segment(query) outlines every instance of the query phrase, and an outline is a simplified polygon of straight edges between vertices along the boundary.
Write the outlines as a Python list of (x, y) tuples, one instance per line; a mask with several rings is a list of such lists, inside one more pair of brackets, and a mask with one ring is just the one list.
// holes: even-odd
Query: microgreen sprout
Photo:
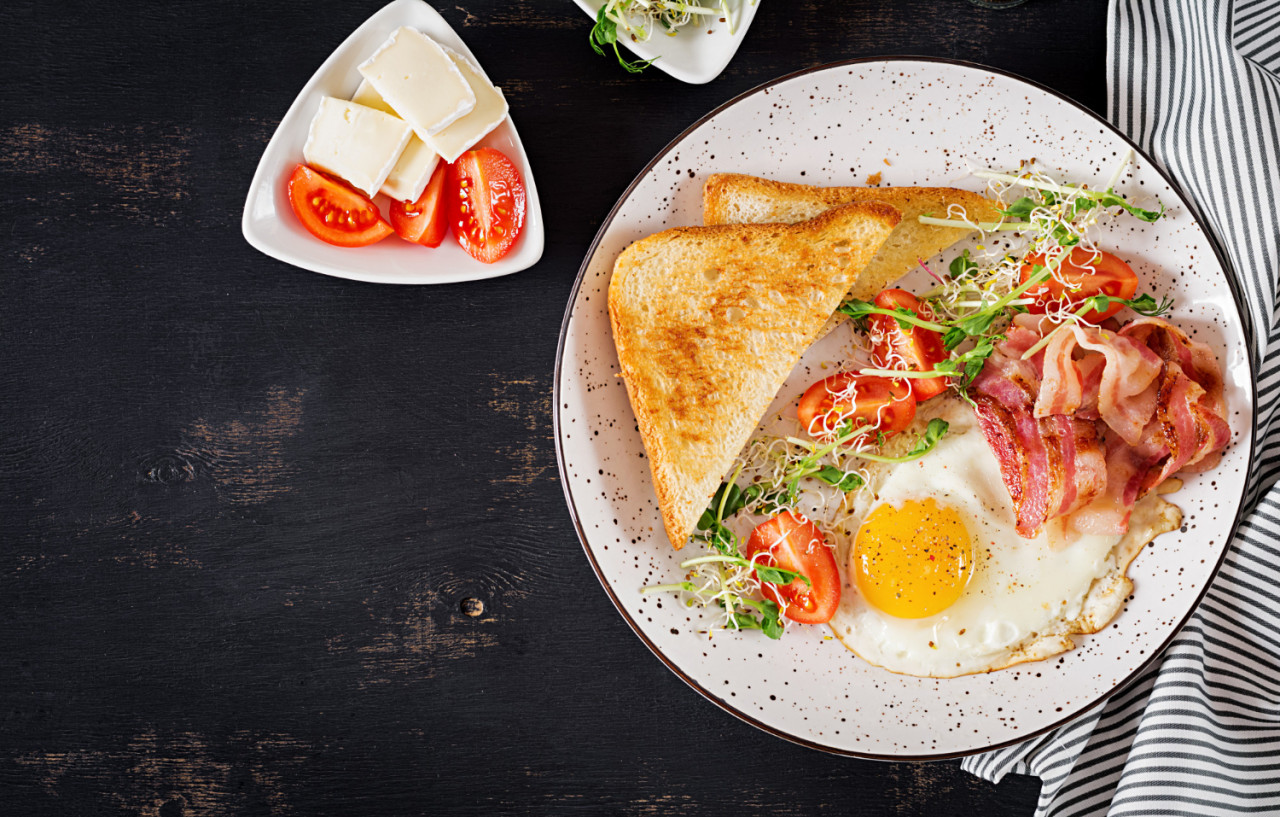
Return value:
[(700, 0), (605, 0), (597, 14), (595, 23), (589, 35), (590, 44), (597, 54), (606, 55), (602, 46), (611, 46), (620, 65), (630, 73), (640, 73), (657, 59), (630, 61), (623, 57), (617, 45), (620, 35), (634, 42), (647, 42), (658, 29), (668, 36), (676, 36), (681, 28), (696, 20), (719, 16), (725, 20), (730, 37), (736, 32), (736, 20), (728, 0), (719, 0), (713, 5), (705, 4)]
[(617, 45), (618, 33), (618, 18), (610, 13), (613, 3), (606, 3), (598, 12), (595, 24), (589, 33), (589, 41), (592, 48), (598, 55), (605, 56), (604, 45), (611, 47), (620, 65), (629, 73), (639, 73), (651, 64), (653, 60), (643, 60), (629, 61), (621, 53)]

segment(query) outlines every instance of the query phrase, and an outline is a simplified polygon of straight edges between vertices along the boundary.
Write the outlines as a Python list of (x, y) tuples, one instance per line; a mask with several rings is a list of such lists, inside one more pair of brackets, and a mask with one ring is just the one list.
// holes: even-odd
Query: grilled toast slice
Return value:
[(901, 218), (897, 210), (880, 202), (845, 204), (799, 224), (721, 225), (670, 229), (632, 243), (617, 259), (608, 295), (610, 321), (625, 383), (649, 460), (665, 529), (673, 547), (682, 548), (720, 483), (797, 362)]
[(900, 223), (853, 286), (850, 297), (869, 300), (915, 267), (919, 262), (930, 258), (973, 232), (967, 229), (925, 225), (918, 222), (919, 215), (932, 215), (943, 218), (963, 212), (970, 221), (998, 221), (1000, 217), (994, 202), (976, 193), (952, 188), (893, 187), (873, 188), (847, 187), (820, 187), (780, 182), (741, 174), (712, 174), (705, 183), (703, 191), (704, 224), (794, 222), (810, 219), (833, 207), (854, 202), (882, 201), (897, 209), (903, 215)]

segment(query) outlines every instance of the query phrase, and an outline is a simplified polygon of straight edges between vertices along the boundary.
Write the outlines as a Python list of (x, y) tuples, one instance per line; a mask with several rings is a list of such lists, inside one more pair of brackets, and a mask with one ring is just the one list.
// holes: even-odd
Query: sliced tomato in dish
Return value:
[[(868, 319), (874, 363), (881, 369), (922, 372), (932, 371), (937, 363), (948, 357), (940, 333), (916, 326), (904, 329), (894, 317), (873, 313)], [(922, 310), (921, 302), (911, 293), (900, 289), (885, 289), (874, 298), (875, 306), (889, 310), (906, 309), (919, 317)], [(924, 401), (945, 391), (949, 380), (943, 377), (911, 378), (911, 390), (918, 401)]]
[[(1052, 277), (1029, 288), (1025, 294), (1037, 300), (1027, 306), (1029, 311), (1039, 315), (1065, 307), (1074, 311), (1088, 298), (1103, 294), (1128, 300), (1135, 296), (1139, 283), (1137, 275), (1128, 264), (1116, 256), (1106, 252), (1076, 247), (1062, 262)], [(1084, 321), (1097, 324), (1123, 310), (1123, 304), (1113, 303), (1104, 311), (1092, 310), (1081, 316)], [(1034, 274), (1036, 266), (1043, 267), (1046, 263), (1045, 256), (1032, 253), (1025, 258), (1021, 270), (1021, 280), (1025, 283)]]
[(507, 156), (492, 147), (465, 152), (458, 160), (450, 165), (446, 185), (448, 222), (462, 248), (479, 261), (492, 263), (504, 257), (513, 247), (524, 225), (526, 206), (526, 192), (518, 170)]
[(798, 573), (808, 579), (808, 584), (798, 577), (784, 586), (762, 581), (763, 595), (778, 604), (786, 617), (799, 623), (812, 624), (825, 623), (832, 618), (839, 604), (841, 593), (841, 582), (833, 549), (827, 545), (823, 534), (813, 523), (790, 511), (785, 511), (758, 525), (749, 538), (745, 557), (759, 563)]
[(448, 170), (445, 162), (439, 162), (421, 196), (414, 202), (393, 201), (390, 210), (390, 221), (397, 235), (407, 241), (432, 248), (439, 247), (448, 229), (444, 190)]
[(874, 428), (888, 437), (905, 429), (915, 417), (917, 402), (906, 380), (843, 372), (817, 382), (809, 387), (799, 401), (797, 412), (802, 427), (815, 438), (833, 434), (849, 420), (858, 427)]
[(318, 238), (332, 245), (343, 247), (362, 247), (378, 242), (392, 233), (393, 229), (381, 215), (376, 205), (362, 193), (304, 164), (298, 164), (288, 181), (288, 194), (293, 211), (308, 231)]

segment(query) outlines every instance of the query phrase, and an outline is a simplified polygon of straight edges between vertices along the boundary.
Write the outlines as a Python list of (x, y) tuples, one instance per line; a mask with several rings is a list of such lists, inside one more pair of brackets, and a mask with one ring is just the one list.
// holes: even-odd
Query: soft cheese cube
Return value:
[(476, 98), (476, 104), (473, 110), (427, 139), (428, 144), (448, 162), (453, 162), (505, 119), (508, 113), (508, 106), (501, 91), (485, 78), (479, 68), (464, 56), (450, 49), (444, 49), (468, 82)]
[[(420, 197), (440, 159), (437, 153), (414, 133), (410, 138), (399, 159), (381, 187), (380, 191), (394, 199), (412, 202)], [(353, 102), (394, 115), (394, 111), (366, 79), (362, 81), (353, 98)]]
[(403, 120), (379, 110), (342, 99), (322, 97), (318, 111), (312, 121), (303, 153), (306, 163), (343, 179), (370, 197), (377, 193), (396, 164), (414, 132)]
[(473, 110), (476, 104), (476, 96), (463, 74), (441, 46), (414, 29), (401, 27), (366, 61), (359, 66), (360, 72), (399, 116), (410, 124), (419, 137), (424, 140)]

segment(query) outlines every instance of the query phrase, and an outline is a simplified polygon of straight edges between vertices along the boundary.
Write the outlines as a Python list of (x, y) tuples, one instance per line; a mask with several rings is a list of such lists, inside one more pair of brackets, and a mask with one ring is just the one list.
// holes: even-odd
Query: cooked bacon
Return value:
[(1216, 464), (1221, 450), (1229, 442), (1230, 432), (1224, 418), (1209, 408), (1210, 397), (1203, 387), (1186, 374), (1178, 362), (1168, 361), (1160, 390), (1159, 409), (1145, 433), (1155, 440), (1161, 441), (1169, 453), (1158, 469), (1152, 467), (1143, 483), (1142, 492), (1150, 490), (1179, 470), (1204, 470)]
[(1060, 415), (1048, 419), (1058, 425), (1057, 437), (1061, 442), (1063, 461), (1062, 498), (1055, 512), (1050, 517), (1067, 515), (1089, 504), (1102, 493), (1106, 485), (1107, 474), (1105, 457), (1096, 424), (1087, 420)]
[(1003, 479), (1014, 503), (1017, 532), (1026, 537), (1034, 537), (1047, 520), (1070, 512), (1094, 499), (1105, 487), (1106, 466), (1095, 424), (1065, 415), (1037, 418), (1033, 415), (1039, 380), (1034, 362), (1021, 360), (1021, 355), (1041, 337), (1023, 327), (1014, 326), (972, 385), (980, 427), (997, 458)]
[(1102, 376), (1106, 361), (1105, 357), (1101, 355), (1089, 355), (1077, 362), (1082, 384), (1082, 404), (1076, 412), (1077, 416), (1084, 419), (1097, 420), (1101, 418), (1099, 406)]
[[(1067, 325), (1056, 328), (1041, 317), (1019, 314), (971, 387), (980, 425), (1000, 465), (1002, 478), (1014, 503), (1018, 534), (1033, 538), (1048, 520), (1071, 513), (1071, 526), (1085, 533), (1123, 534), (1136, 500), (1179, 470), (1195, 471), (1211, 469), (1230, 438), (1223, 396), (1223, 379), (1211, 350), (1160, 318), (1142, 318), (1118, 329)], [(1043, 338), (1046, 331), (1056, 331), (1044, 348), (1025, 361), (1021, 356)]]
[(1064, 324), (1055, 330), (1045, 349), (1042, 383), (1035, 409), (1036, 417), (1075, 413), (1084, 404), (1084, 387), (1079, 365), (1073, 357), (1078, 350), (1085, 352), (1084, 359), (1091, 359), (1093, 353), (1102, 357), (1103, 364), (1090, 363), (1090, 374), (1098, 378), (1097, 411), (1103, 421), (1130, 444), (1136, 444), (1155, 407), (1155, 390), (1150, 387), (1162, 370), (1162, 359), (1140, 341), (1115, 333), (1076, 324)]
[(1145, 440), (1137, 446), (1130, 446), (1116, 435), (1107, 439), (1106, 454), (1106, 491), (1093, 502), (1074, 513), (1070, 521), (1071, 527), (1082, 533), (1101, 535), (1123, 534), (1127, 531), (1130, 515), (1139, 495), (1147, 474), (1169, 452), (1158, 441)]
[[(1180, 468), (1192, 472), (1206, 471), (1216, 466), (1222, 450), (1230, 440), (1230, 431), (1225, 420), (1224, 382), (1214, 354), (1207, 345), (1192, 340), (1179, 328), (1160, 318), (1141, 318), (1123, 327), (1121, 333), (1145, 344), (1164, 360), (1169, 368), (1174, 366), (1198, 387), (1200, 392), (1190, 392), (1186, 402), (1195, 424), (1197, 445)], [(1174, 472), (1170, 471), (1161, 480)]]
[(1205, 390), (1205, 401), (1208, 407), (1220, 416), (1225, 414), (1222, 374), (1212, 350), (1206, 345), (1192, 340), (1180, 329), (1162, 318), (1144, 317), (1133, 321), (1122, 328), (1120, 334), (1143, 343), (1163, 360), (1178, 363), (1185, 374)]
[(1043, 440), (1039, 434), (1039, 424), (1028, 411), (1010, 408), (992, 396), (980, 394), (974, 398), (979, 424), (999, 464), (1002, 478), (1010, 493), (1015, 510), (1017, 532), (1024, 537), (1034, 537), (1048, 517), (1049, 497), (1049, 480), (1048, 461)]
[(1106, 485), (1106, 462), (1093, 423), (1062, 415), (1041, 419), (1034, 418), (1028, 407), (1011, 408), (990, 395), (979, 394), (974, 398), (980, 426), (999, 463), (1002, 478), (1013, 500), (1018, 534), (1028, 538), (1036, 536), (1046, 521), (1071, 512), (1093, 501)]

